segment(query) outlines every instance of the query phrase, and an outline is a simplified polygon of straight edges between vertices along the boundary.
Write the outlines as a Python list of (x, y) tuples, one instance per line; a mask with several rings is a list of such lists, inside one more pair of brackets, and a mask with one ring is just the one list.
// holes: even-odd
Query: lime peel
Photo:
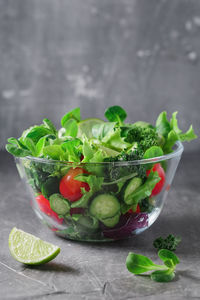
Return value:
[(35, 236), (14, 227), (11, 231), (9, 237), (9, 249), (12, 256), (18, 261), (25, 264), (30, 265), (38, 265), (46, 263), (50, 261), (56, 257), (60, 252), (60, 248), (55, 245), (52, 244), (42, 240)]

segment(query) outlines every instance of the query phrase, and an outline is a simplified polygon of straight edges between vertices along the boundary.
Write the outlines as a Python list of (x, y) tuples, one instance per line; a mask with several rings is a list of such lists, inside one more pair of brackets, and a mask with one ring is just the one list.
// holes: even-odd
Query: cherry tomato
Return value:
[(84, 173), (88, 173), (87, 171), (79, 167), (75, 168), (76, 169), (71, 168), (68, 172), (61, 180), (59, 186), (60, 193), (61, 193), (63, 197), (67, 198), (69, 201), (73, 202), (79, 200), (82, 196), (81, 188), (83, 188), (87, 191), (91, 190), (90, 189), (89, 185), (87, 183), (79, 181), (74, 179), (76, 176)]
[(36, 200), (41, 211), (43, 212), (54, 219), (54, 220), (60, 224), (63, 222), (63, 219), (58, 217), (58, 214), (51, 209), (50, 204), (48, 199), (47, 199), (41, 194), (36, 197)]
[[(152, 191), (151, 197), (152, 196), (154, 196), (160, 193), (165, 183), (165, 174), (164, 170), (161, 165), (162, 164), (158, 163), (153, 166), (152, 171), (157, 171), (159, 176), (162, 179), (157, 183)], [(151, 170), (147, 170), (146, 173), (147, 177), (150, 174)]]
[(141, 211), (140, 212), (140, 207), (138, 203), (136, 210), (137, 211), (134, 211), (131, 209), (127, 212), (131, 213), (140, 213)]

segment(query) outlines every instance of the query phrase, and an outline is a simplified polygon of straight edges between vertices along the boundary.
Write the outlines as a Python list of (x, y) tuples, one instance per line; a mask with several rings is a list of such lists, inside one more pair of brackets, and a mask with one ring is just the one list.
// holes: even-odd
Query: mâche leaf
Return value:
[(174, 264), (174, 266), (180, 262), (178, 258), (172, 251), (165, 249), (161, 249), (160, 251), (159, 249), (158, 255), (161, 260), (163, 260), (163, 262), (164, 262), (168, 260), (172, 260), (173, 264)]
[(44, 155), (49, 157), (54, 160), (65, 160), (66, 156), (65, 157), (65, 152), (63, 151), (61, 146), (59, 145), (48, 145), (43, 148), (43, 151)]
[(105, 112), (105, 117), (111, 122), (117, 122), (121, 125), (122, 125), (124, 120), (126, 119), (127, 115), (125, 111), (122, 107), (118, 106), (112, 106), (108, 108)]
[(27, 148), (31, 151), (32, 155), (33, 156), (37, 156), (36, 146), (35, 145), (32, 139), (27, 137), (24, 139), (24, 143)]
[(154, 264), (152, 260), (147, 257), (143, 255), (137, 254), (130, 252), (127, 257), (126, 262), (127, 269), (132, 273), (136, 274), (140, 274), (146, 272), (159, 269), (164, 269), (165, 271), (166, 267), (164, 266), (162, 266)]
[(51, 132), (51, 133), (56, 135), (57, 131), (55, 126), (54, 125), (52, 121), (46, 118), (42, 120), (44, 121), (43, 122), (46, 128), (48, 128)]
[(24, 149), (20, 148), (16, 145), (12, 144), (7, 144), (6, 146), (6, 150), (11, 154), (17, 157), (25, 157), (31, 155), (31, 151)]
[(169, 269), (167, 270), (159, 270), (152, 272), (150, 276), (152, 280), (156, 281), (157, 282), (169, 282), (173, 280), (175, 276), (175, 273)]
[(45, 147), (47, 140), (47, 136), (43, 136), (45, 137), (40, 138), (35, 147), (36, 147), (36, 156), (38, 157), (43, 154), (43, 148)]
[(152, 146), (152, 147), (146, 150), (144, 154), (144, 159), (152, 158), (157, 157), (164, 155), (162, 148), (158, 146)]
[(75, 138), (76, 137), (78, 132), (78, 128), (77, 121), (74, 119), (71, 119), (67, 120), (64, 124), (63, 129), (64, 127), (65, 131), (63, 135), (66, 136), (70, 136)]
[(73, 119), (78, 122), (80, 122), (80, 108), (76, 108), (72, 110), (66, 114), (61, 118), (61, 126), (64, 127), (65, 127), (65, 124), (68, 120)]
[(174, 271), (176, 266), (179, 262), (179, 260), (177, 256), (172, 252), (168, 250), (163, 249), (158, 252), (158, 255), (160, 258), (164, 263), (163, 265), (158, 265), (153, 263), (153, 261), (148, 258), (148, 257), (130, 252), (127, 257), (126, 260), (126, 266), (129, 271), (130, 272), (136, 275), (144, 273), (150, 271), (155, 271), (150, 274), (150, 278), (155, 281), (160, 282), (168, 282), (174, 279), (175, 275)]
[(38, 125), (40, 126), (35, 125), (37, 126), (33, 126), (28, 129), (24, 131), (20, 139), (20, 140), (22, 143), (24, 142), (26, 138), (28, 138), (32, 139), (32, 141), (36, 144), (40, 138), (48, 134), (51, 134), (51, 131), (43, 125)]

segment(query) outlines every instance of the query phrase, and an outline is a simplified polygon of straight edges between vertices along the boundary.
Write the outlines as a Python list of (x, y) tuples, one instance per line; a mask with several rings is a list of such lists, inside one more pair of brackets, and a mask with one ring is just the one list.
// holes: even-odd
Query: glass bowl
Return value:
[(16, 163), (20, 176), (30, 193), (31, 204), (36, 214), (44, 224), (57, 234), (68, 239), (83, 241), (111, 241), (130, 237), (138, 234), (149, 228), (155, 221), (158, 217), (161, 211), (183, 151), (183, 147), (181, 143), (177, 142), (172, 153), (155, 158), (131, 161), (92, 163), (77, 163), (63, 162), (32, 157), (16, 158)]

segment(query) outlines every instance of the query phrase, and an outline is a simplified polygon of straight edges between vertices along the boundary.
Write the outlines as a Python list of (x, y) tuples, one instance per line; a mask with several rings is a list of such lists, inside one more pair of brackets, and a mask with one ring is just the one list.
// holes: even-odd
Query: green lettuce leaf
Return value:
[(103, 145), (104, 145), (109, 148), (113, 149), (120, 152), (124, 150), (125, 149), (129, 148), (132, 145), (129, 143), (125, 142), (123, 137), (121, 137), (121, 131), (119, 127), (116, 127), (105, 136), (102, 140)]
[(177, 114), (179, 112), (174, 112), (169, 122), (168, 120), (166, 111), (163, 111), (158, 117), (157, 121), (156, 122), (156, 130), (159, 134), (165, 138), (165, 142), (163, 146), (164, 153), (169, 153), (173, 151), (173, 147), (176, 142), (178, 140), (182, 142), (189, 141), (190, 141), (197, 138), (197, 136), (194, 132), (192, 125), (189, 128), (184, 134), (178, 125)]
[(81, 189), (83, 196), (77, 201), (72, 203), (71, 207), (83, 207), (83, 208), (88, 206), (88, 203), (91, 197), (102, 188), (102, 184), (104, 180), (104, 177), (98, 177), (94, 175), (84, 176), (86, 175), (79, 175), (75, 177), (75, 180), (77, 180), (88, 183), (90, 189), (88, 192), (83, 188), (81, 188)]
[(101, 140), (105, 137), (112, 131), (113, 131), (114, 128), (116, 124), (115, 122), (106, 122), (98, 124), (97, 124), (92, 127), (92, 135), (97, 139)]
[(80, 139), (73, 139), (71, 140), (65, 141), (62, 145), (61, 143), (61, 147), (65, 152), (65, 156), (67, 160), (67, 161), (74, 162), (80, 162), (80, 158), (81, 154), (79, 150), (79, 147), (82, 143)]

